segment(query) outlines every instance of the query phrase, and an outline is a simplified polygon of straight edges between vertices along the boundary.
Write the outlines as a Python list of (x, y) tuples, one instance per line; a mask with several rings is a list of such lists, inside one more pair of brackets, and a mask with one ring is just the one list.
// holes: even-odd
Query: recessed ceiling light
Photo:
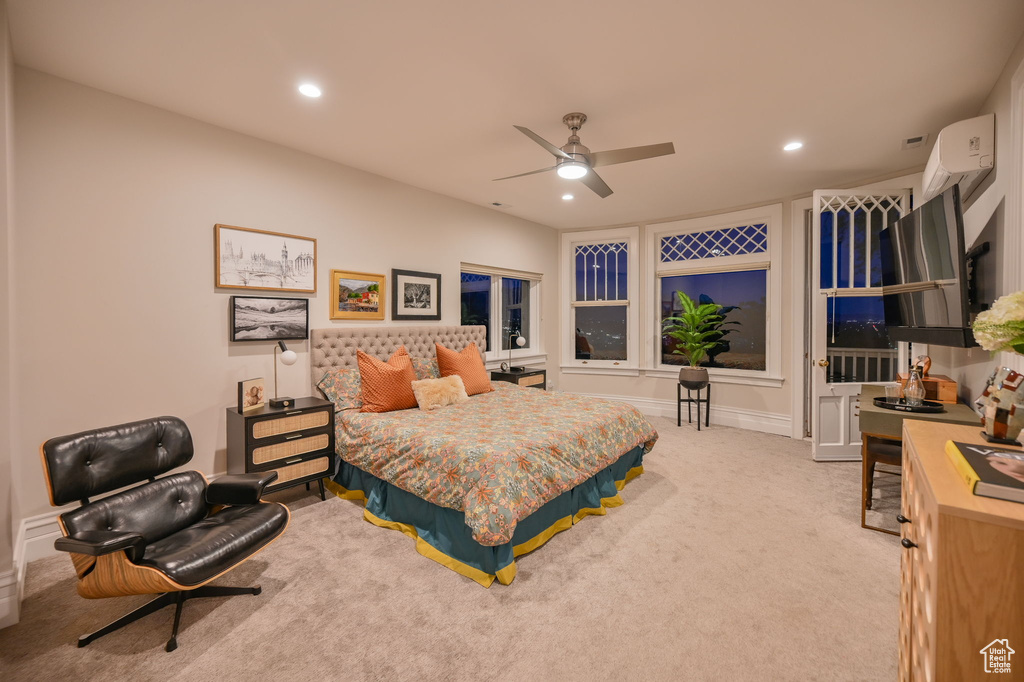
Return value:
[(567, 193), (567, 194), (562, 195), (562, 199), (566, 201), (573, 200), (575, 195), (571, 194)]
[(795, 141), (787, 144), (782, 148), (786, 151), (793, 151), (802, 148), (803, 144), (802, 142)]
[(300, 93), (308, 97), (317, 98), (321, 96), (322, 92), (320, 88), (310, 83), (304, 83), (299, 86), (298, 89)]

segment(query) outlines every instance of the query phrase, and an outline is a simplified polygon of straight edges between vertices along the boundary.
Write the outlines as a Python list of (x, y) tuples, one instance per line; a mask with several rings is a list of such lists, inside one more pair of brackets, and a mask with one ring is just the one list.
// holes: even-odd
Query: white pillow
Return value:
[(460, 375), (452, 375), (444, 378), (418, 380), (412, 382), (411, 386), (418, 405), (421, 410), (431, 410), (469, 400), (463, 380)]

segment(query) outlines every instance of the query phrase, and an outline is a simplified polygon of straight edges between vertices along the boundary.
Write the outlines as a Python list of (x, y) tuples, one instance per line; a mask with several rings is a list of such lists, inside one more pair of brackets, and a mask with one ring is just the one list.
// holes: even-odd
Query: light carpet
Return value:
[(778, 436), (716, 426), (701, 431), (657, 417), (661, 439), (645, 460), (645, 473), (622, 490), (625, 505), (584, 521), (520, 560), (514, 584), (486, 589), (415, 553), (413, 540), (363, 521), (361, 506), (332, 497), (325, 502), (300, 487), (270, 497), (288, 503), (294, 513), (289, 530), (274, 544), (217, 583), (235, 585), (262, 584), (263, 595), (186, 602), (177, 652), (164, 653), (174, 608), (167, 608), (78, 650), (77, 637), (116, 618), (149, 597), (93, 600), (78, 598), (69, 557), (45, 558), (29, 565), (21, 623), (0, 631), (0, 677), (4, 680), (77, 679), (187, 680), (312, 679), (389, 680), (602, 680), (894, 680), (897, 673), (899, 538), (859, 528), (860, 463), (812, 463), (809, 444)]

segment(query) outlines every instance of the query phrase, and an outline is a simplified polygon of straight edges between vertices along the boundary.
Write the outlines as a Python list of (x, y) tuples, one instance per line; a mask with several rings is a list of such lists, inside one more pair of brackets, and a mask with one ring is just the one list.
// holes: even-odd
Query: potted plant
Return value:
[(678, 341), (678, 347), (671, 352), (686, 356), (690, 366), (680, 368), (679, 381), (686, 389), (699, 390), (710, 384), (707, 369), (700, 367), (711, 349), (718, 345), (724, 333), (720, 328), (724, 322), (721, 306), (712, 302), (699, 304), (682, 291), (676, 292), (683, 312), (678, 316), (663, 319), (663, 334)]

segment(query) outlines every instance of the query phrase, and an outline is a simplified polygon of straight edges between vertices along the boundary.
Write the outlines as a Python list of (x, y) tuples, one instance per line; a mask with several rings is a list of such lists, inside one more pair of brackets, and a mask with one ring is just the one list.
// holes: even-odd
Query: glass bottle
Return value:
[(910, 375), (904, 388), (904, 395), (907, 405), (912, 407), (916, 407), (922, 404), (925, 394), (925, 389), (919, 374), (919, 369), (913, 366), (910, 371)]

